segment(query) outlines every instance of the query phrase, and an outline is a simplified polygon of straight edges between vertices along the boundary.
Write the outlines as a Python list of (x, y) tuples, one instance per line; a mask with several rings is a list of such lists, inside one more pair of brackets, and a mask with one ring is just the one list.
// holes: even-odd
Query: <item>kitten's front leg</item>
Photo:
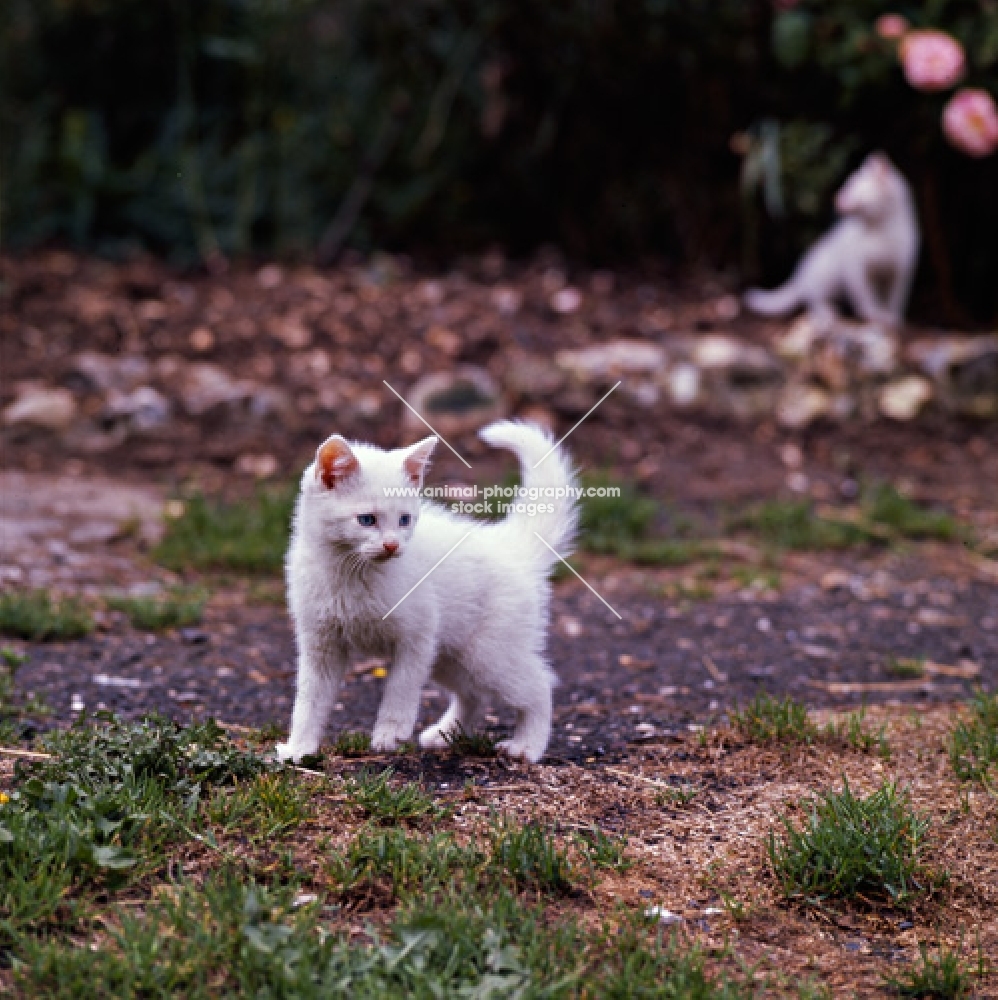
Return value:
[(436, 653), (435, 642), (424, 640), (400, 644), (388, 675), (372, 736), (372, 749), (379, 752), (390, 751), (411, 737), (417, 717), (421, 692), (429, 678)]
[(336, 699), (346, 664), (344, 655), (338, 650), (303, 643), (299, 653), (296, 694), (288, 742), (277, 745), (276, 752), (279, 760), (299, 760), (304, 756), (315, 754), (319, 748), (330, 711)]

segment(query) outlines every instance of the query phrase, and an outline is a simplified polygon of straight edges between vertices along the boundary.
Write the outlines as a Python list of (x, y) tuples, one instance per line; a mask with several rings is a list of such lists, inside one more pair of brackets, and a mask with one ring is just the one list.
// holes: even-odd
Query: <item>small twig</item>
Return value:
[(725, 683), (728, 679), (727, 675), (720, 670), (708, 654), (703, 654), (702, 661), (704, 666), (716, 683), (721, 684)]
[(606, 767), (604, 770), (609, 773), (628, 778), (645, 783), (653, 787), (665, 790), (673, 789), (674, 786), (667, 783), (612, 767)]
[(53, 755), (48, 753), (31, 751), (12, 748), (0, 747), (0, 756), (7, 756), (32, 760), (48, 760), (53, 759)]
[(925, 690), (932, 690), (932, 682), (923, 678), (921, 679), (875, 682), (838, 682), (809, 679), (808, 683), (812, 686), (820, 688), (833, 695), (845, 695), (878, 692), (899, 692)]
[(259, 732), (259, 730), (254, 728), (232, 723), (215, 720), (217, 725), (223, 729), (244, 734), (253, 734)]
[(942, 664), (931, 661), (926, 661), (921, 665), (926, 673), (932, 675), (954, 677), (969, 679), (976, 678), (980, 673), (980, 666), (972, 661), (965, 660), (957, 665)]
[(326, 773), (294, 765), (290, 765), (290, 769), (298, 773), (311, 776), (324, 778), (327, 777)]

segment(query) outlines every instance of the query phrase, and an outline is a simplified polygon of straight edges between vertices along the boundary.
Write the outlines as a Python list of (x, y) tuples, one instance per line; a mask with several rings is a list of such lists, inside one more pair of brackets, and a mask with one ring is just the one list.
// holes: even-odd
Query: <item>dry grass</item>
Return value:
[[(408, 830), (411, 836), (446, 834), (457, 845), (487, 852), (498, 814), (536, 823), (553, 834), (553, 843), (573, 860), (575, 891), (542, 901), (551, 920), (572, 916), (593, 927), (623, 910), (642, 912), (657, 905), (681, 917), (678, 933), (703, 948), (710, 968), (741, 978), (748, 969), (767, 995), (798, 997), (801, 982), (823, 983), (831, 996), (883, 996), (885, 977), (897, 977), (920, 960), (919, 942), (961, 951), (974, 976), (972, 995), (998, 996), (998, 969), (977, 980), (978, 954), (998, 957), (998, 810), (993, 795), (982, 784), (960, 785), (950, 765), (946, 743), (959, 708), (871, 709), (871, 722), (885, 727), (894, 753), (887, 761), (840, 746), (752, 745), (727, 728), (659, 744), (644, 744), (627, 759), (610, 766), (527, 766), (503, 759), (446, 758), (446, 771), (433, 780), (435, 768), (445, 768), (443, 755), (368, 756), (360, 760), (327, 756), (324, 776), (301, 773), (295, 779), (308, 785), (309, 814), (276, 842), (217, 831), (217, 847), (195, 840), (179, 846), (172, 862), (195, 876), (237, 859), (250, 873), (294, 871), (305, 891), (339, 903), (326, 922), (330, 930), (365, 940), (371, 927), (389, 927), (399, 903), (390, 881), (367, 880), (356, 891), (340, 892), (331, 873), (329, 857), (346, 850), (370, 821), (350, 795), (358, 770), (394, 765), (397, 783), (422, 773), (438, 813)], [(783, 813), (801, 817), (801, 801), (842, 784), (844, 778), (857, 794), (867, 794), (890, 779), (909, 791), (913, 807), (932, 817), (925, 860), (933, 877), (905, 909), (860, 901), (805, 908), (783, 900), (767, 859), (766, 838)], [(626, 841), (626, 865), (587, 869), (578, 844), (580, 831), (596, 829)], [(131, 887), (117, 905), (140, 907), (161, 888), (153, 884)], [(697, 795), (679, 804), (660, 793), (680, 785), (698, 788)], [(9, 786), (12, 775), (9, 764), (0, 761), (0, 787)]]

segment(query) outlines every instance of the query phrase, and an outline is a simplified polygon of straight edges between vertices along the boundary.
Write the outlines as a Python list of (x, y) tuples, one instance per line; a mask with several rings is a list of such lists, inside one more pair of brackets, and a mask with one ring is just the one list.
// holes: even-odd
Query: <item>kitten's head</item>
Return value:
[(835, 204), (840, 215), (855, 215), (874, 221), (881, 218), (891, 210), (898, 198), (904, 182), (888, 157), (882, 153), (872, 153), (846, 181), (837, 193)]
[(388, 451), (369, 445), (348, 442), (339, 435), (333, 435), (318, 448), (315, 460), (303, 476), (304, 514), (311, 528), (318, 528), (323, 540), (360, 563), (383, 563), (403, 554), (418, 521), (421, 502), (419, 492), (437, 438), (429, 437), (407, 448)]

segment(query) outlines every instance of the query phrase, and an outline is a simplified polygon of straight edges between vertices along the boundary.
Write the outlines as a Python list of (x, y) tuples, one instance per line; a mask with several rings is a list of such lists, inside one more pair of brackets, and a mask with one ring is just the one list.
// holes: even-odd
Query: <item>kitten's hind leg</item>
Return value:
[(517, 720), (512, 738), (501, 742), (498, 747), (514, 757), (521, 757), (533, 763), (539, 761), (546, 750), (550, 737), (552, 713), (552, 691), (554, 679), (548, 667), (538, 655), (529, 655), (503, 678), (511, 683), (497, 685), (498, 692), (505, 701), (517, 710)]
[(470, 733), (476, 730), (484, 714), (485, 704), (480, 697), (467, 691), (459, 691), (451, 694), (451, 701), (447, 710), (438, 722), (424, 730), (419, 737), (420, 745), (426, 749), (445, 749), (448, 744), (447, 737), (462, 731)]
[(279, 760), (299, 760), (304, 756), (315, 754), (319, 747), (330, 711), (336, 698), (345, 667), (345, 659), (340, 652), (318, 647), (310, 648), (303, 646), (299, 654), (297, 685), (288, 743), (277, 744), (276, 751)]
[(889, 309), (881, 302), (866, 270), (861, 264), (857, 263), (847, 269), (843, 278), (847, 296), (856, 315), (865, 322), (893, 324), (895, 320)]

